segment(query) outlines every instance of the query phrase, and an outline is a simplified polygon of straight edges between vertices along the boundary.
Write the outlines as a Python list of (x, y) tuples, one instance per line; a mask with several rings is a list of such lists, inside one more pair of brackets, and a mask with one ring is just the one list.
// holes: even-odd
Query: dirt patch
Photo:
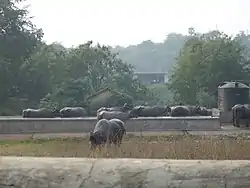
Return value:
[(115, 158), (119, 157), (126, 158), (147, 158), (190, 159), (203, 159), (226, 160), (226, 159), (233, 160), (250, 160), (250, 141), (241, 137), (233, 138), (218, 136), (189, 136), (191, 135), (183, 136), (178, 135), (170, 136), (148, 136), (138, 137), (130, 135), (131, 136), (125, 136), (123, 143), (119, 149), (114, 146), (108, 147), (92, 152), (89, 148), (88, 138), (63, 138), (41, 139), (30, 139), (22, 141), (18, 140), (12, 140), (0, 141), (0, 156), (26, 156), (49, 157), (102, 157)]

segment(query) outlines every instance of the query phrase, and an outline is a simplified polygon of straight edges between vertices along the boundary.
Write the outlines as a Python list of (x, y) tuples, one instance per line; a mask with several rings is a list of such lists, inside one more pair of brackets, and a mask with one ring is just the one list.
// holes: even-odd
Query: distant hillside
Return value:
[(171, 68), (175, 61), (175, 59), (188, 36), (185, 36), (181, 34), (175, 33), (170, 33), (166, 38), (164, 42), (162, 43), (155, 43), (151, 41), (145, 41), (140, 44), (136, 45), (132, 45), (125, 48), (118, 46), (114, 48), (113, 47), (114, 52), (119, 52), (119, 57), (126, 62), (135, 66), (135, 70), (139, 72), (166, 72)]
[[(140, 72), (166, 72), (170, 70), (175, 62), (175, 58), (177, 57), (180, 50), (190, 35), (184, 35), (176, 33), (171, 33), (166, 36), (165, 42), (161, 43), (155, 43), (151, 41), (145, 41), (140, 44), (136, 45), (132, 45), (125, 48), (118, 46), (112, 49), (115, 52), (119, 52), (120, 58), (130, 64), (135, 65), (135, 71)], [(246, 46), (250, 49), (250, 36), (242, 31), (240, 31), (236, 36), (236, 37), (242, 45)], [(245, 53), (250, 57), (250, 50)]]

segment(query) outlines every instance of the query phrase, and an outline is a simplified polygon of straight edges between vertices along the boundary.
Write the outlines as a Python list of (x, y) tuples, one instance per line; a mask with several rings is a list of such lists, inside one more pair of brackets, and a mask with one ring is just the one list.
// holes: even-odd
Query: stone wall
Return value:
[(131, 188), (141, 187), (142, 188), (165, 188), (169, 187), (188, 188), (202, 187), (225, 188), (250, 188), (250, 161), (242, 160), (235, 161), (187, 160), (174, 160), (152, 159), (96, 159), (74, 158), (44, 158), (22, 157), (0, 157), (0, 187), (7, 188), (43, 188), (47, 187), (54, 188)]

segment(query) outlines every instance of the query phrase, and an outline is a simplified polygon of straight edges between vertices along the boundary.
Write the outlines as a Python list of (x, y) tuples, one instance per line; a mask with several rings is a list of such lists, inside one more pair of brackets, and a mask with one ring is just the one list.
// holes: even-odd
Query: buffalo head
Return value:
[(106, 137), (105, 137), (101, 134), (100, 133), (96, 133), (90, 132), (90, 135), (89, 140), (91, 144), (91, 148), (94, 149), (98, 146), (100, 146), (106, 143), (107, 141)]

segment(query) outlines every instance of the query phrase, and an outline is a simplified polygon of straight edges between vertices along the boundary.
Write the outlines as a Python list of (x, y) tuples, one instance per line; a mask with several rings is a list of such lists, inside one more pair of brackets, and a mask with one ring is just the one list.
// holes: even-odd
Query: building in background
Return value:
[(167, 73), (161, 72), (135, 72), (134, 77), (139, 79), (141, 82), (141, 83), (146, 85), (151, 84), (156, 84), (163, 83), (161, 84), (167, 83), (168, 80)]

